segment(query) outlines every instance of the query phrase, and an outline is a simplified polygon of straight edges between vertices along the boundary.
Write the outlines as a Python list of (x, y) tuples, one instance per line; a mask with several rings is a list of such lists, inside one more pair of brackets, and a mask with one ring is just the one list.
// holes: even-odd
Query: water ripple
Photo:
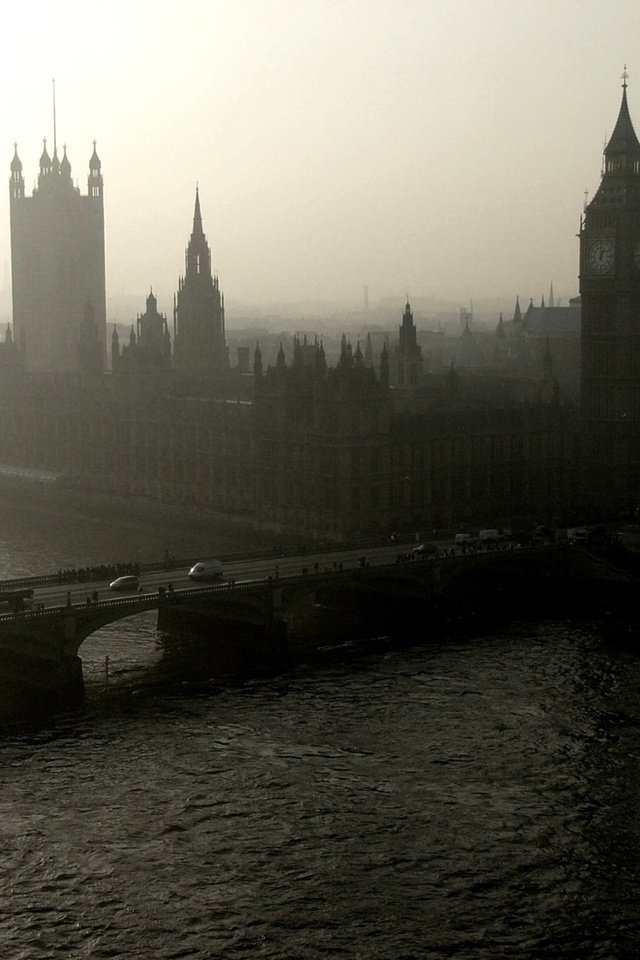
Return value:
[[(0, 941), (6, 958), (119, 957), (156, 958), (335, 958), (497, 960), (634, 957), (640, 931), (636, 892), (640, 878), (640, 662), (604, 647), (594, 630), (549, 623), (521, 625), (508, 634), (442, 643), (353, 662), (347, 667), (300, 671), (288, 678), (192, 698), (175, 693), (148, 698), (127, 716), (115, 707), (60, 721), (41, 731), (18, 731), (0, 743), (3, 777), (0, 799), (0, 863), (8, 887), (0, 906)], [(152, 627), (128, 625), (118, 641), (127, 649), (126, 631), (136, 632), (138, 645), (153, 651)]]

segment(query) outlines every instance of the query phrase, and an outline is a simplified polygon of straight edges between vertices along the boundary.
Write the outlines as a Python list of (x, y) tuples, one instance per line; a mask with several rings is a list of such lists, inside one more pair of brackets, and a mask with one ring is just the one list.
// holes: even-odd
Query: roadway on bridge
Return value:
[[(381, 547), (325, 552), (301, 555), (242, 560), (225, 563), (223, 583), (233, 582), (237, 584), (275, 577), (283, 578), (301, 575), (304, 571), (312, 573), (330, 570), (355, 568), (360, 565), (362, 556), (371, 567), (395, 562), (399, 554), (409, 554), (415, 546), (415, 542), (400, 544), (395, 542)], [(33, 603), (35, 608), (39, 604), (58, 607), (66, 604), (69, 596), (72, 604), (84, 603), (96, 593), (99, 600), (116, 600), (135, 595), (135, 590), (128, 593), (120, 593), (110, 590), (108, 581), (93, 581), (89, 582), (38, 585), (34, 587)], [(155, 593), (162, 587), (167, 588), (170, 584), (175, 591), (198, 587), (209, 588), (219, 581), (200, 583), (189, 580), (187, 568), (181, 567), (169, 570), (140, 574), (139, 581), (143, 593)], [(444, 548), (451, 545), (450, 541), (442, 541), (437, 546)]]

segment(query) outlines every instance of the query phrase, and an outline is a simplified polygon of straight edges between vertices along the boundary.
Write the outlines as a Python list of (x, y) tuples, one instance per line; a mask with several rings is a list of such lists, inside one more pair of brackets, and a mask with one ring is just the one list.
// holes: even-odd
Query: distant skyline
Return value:
[(2, 143), (7, 187), (0, 194), (0, 257), (9, 260), (8, 177), (16, 141), (29, 195), (36, 180), (43, 136), (53, 152), (52, 81), (55, 77), (58, 154), (65, 143), (74, 178), (84, 194), (94, 138), (104, 173), (108, 296), (144, 297), (152, 286), (162, 310), (169, 311), (191, 230), (195, 190), (198, 183), (204, 227), (227, 302), (251, 304), (308, 301), (342, 302), (360, 308), (365, 284), (371, 303), (394, 294), (467, 303), (519, 294), (523, 305), (548, 293), (550, 282), (564, 303), (578, 291), (578, 226), (585, 200), (598, 186), (603, 145), (615, 122), (621, 99), (621, 74), (626, 63), (630, 114), (640, 130), (640, 56), (634, 61), (632, 43), (640, 34), (640, 7), (626, 0), (605, 9), (594, 1), (452, 0), (225, 0), (88, 5), (71, 0), (61, 9), (36, 1), (26, 15), (12, 6), (4, 14)]

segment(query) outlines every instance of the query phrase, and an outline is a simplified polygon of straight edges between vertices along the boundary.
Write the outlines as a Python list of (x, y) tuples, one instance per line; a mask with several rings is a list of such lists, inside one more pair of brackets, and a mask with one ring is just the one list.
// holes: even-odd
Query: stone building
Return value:
[(218, 276), (213, 273), (211, 252), (203, 230), (199, 194), (196, 188), (193, 228), (185, 256), (185, 274), (180, 279), (174, 309), (174, 368), (183, 379), (191, 383), (210, 384), (224, 377), (229, 367), (228, 355), (225, 338), (224, 296), (219, 289)]
[(117, 329), (114, 325), (111, 347), (111, 368), (114, 376), (127, 375), (131, 377), (160, 378), (168, 385), (172, 361), (172, 345), (166, 316), (158, 311), (156, 298), (151, 289), (147, 297), (145, 313), (138, 316), (134, 327), (132, 323), (128, 344), (121, 345)]
[(54, 136), (53, 158), (49, 156), (45, 142), (40, 160), (38, 182), (31, 196), (26, 195), (22, 166), (16, 146), (11, 166), (10, 187), (11, 261), (12, 266), (13, 332), (28, 371), (63, 373), (75, 372), (78, 360), (78, 347), (88, 304), (96, 328), (103, 370), (106, 357), (106, 319), (103, 181), (100, 162), (95, 147), (89, 162), (88, 194), (82, 195), (71, 179), (71, 166), (63, 147), (63, 158), (59, 160)]
[[(640, 148), (628, 112), (625, 81), (618, 123), (606, 149), (602, 184), (585, 213), (581, 231), (580, 285), (582, 304), (582, 418), (565, 398), (554, 367), (554, 344), (548, 328), (558, 326), (555, 304), (522, 314), (517, 300), (513, 320), (499, 323), (494, 353), (484, 365), (460, 362), (449, 369), (425, 368), (410, 304), (405, 305), (397, 341), (380, 342), (360, 330), (364, 351), (343, 335), (336, 362), (330, 366), (322, 341), (295, 334), (283, 342), (270, 363), (256, 346), (252, 366), (244, 351), (235, 370), (230, 370), (225, 335), (224, 301), (212, 268), (196, 190), (193, 228), (175, 302), (173, 343), (152, 291), (125, 344), (113, 336), (113, 373), (102, 373), (97, 357), (100, 322), (91, 299), (84, 297), (72, 371), (29, 367), (30, 335), (22, 322), (22, 342), (8, 333), (0, 356), (0, 463), (51, 471), (65, 482), (116, 494), (143, 496), (168, 504), (198, 505), (284, 536), (336, 541), (452, 531), (467, 526), (514, 527), (595, 519), (637, 507), (640, 451)], [(470, 359), (473, 333), (466, 322), (459, 341)], [(22, 191), (17, 155), (12, 166), (12, 191)], [(495, 366), (492, 379), (480, 372)]]
[(560, 404), (557, 392), (544, 393), (541, 377), (539, 399), (528, 404), (479, 403), (462, 395), (458, 384), (450, 381), (437, 400), (408, 407), (403, 391), (385, 384), (384, 357), (380, 380), (345, 340), (337, 367), (328, 369), (318, 347), (314, 364), (302, 364), (295, 354), (289, 366), (282, 351), (275, 366), (258, 375), (254, 408), (257, 520), (277, 531), (295, 530), (300, 535), (344, 540), (361, 535), (441, 531), (465, 524), (511, 525), (515, 522), (549, 522), (565, 513), (574, 493), (572, 479), (577, 452), (574, 440), (574, 422)]
[(580, 287), (582, 306), (582, 332), (581, 407), (587, 441), (585, 447), (589, 479), (594, 505), (609, 504), (621, 513), (637, 508), (640, 491), (640, 145), (632, 124), (627, 101), (627, 80), (625, 72), (621, 105), (614, 130), (605, 148), (601, 183), (583, 215), (580, 232)]

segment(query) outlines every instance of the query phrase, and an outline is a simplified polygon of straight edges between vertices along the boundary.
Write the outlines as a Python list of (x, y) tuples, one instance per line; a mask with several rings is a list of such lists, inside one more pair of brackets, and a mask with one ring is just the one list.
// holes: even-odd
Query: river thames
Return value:
[[(88, 693), (83, 712), (7, 726), (1, 733), (0, 854), (5, 892), (0, 901), (0, 943), (6, 960), (47, 960), (51, 958), (209, 958), (455, 960), (636, 960), (640, 940), (640, 656), (605, 643), (594, 624), (558, 621), (518, 622), (499, 632), (434, 640), (417, 633), (413, 647), (295, 670), (280, 677), (230, 686), (174, 682), (149, 691), (143, 679), (163, 654), (153, 614), (144, 614), (101, 631), (80, 648)], [(248, 536), (181, 522), (159, 524), (150, 513), (110, 510), (91, 520), (81, 505), (28, 504), (22, 497), (10, 496), (0, 506), (1, 577), (95, 563), (157, 558), (164, 548), (177, 555), (215, 546), (220, 553), (249, 545)], [(108, 655), (112, 672), (106, 697), (104, 663)]]

